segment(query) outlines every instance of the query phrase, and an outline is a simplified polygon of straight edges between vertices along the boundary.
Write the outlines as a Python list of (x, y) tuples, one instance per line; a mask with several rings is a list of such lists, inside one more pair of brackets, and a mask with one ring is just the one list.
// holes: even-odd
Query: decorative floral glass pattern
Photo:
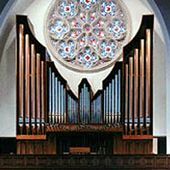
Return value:
[(116, 44), (115, 41), (111, 40), (113, 41), (104, 42), (106, 41), (101, 42), (100, 47), (101, 47), (101, 51), (100, 52), (101, 56), (103, 59), (107, 59), (111, 60), (115, 55)]
[(74, 48), (75, 50), (75, 45), (73, 41), (70, 41), (67, 43), (63, 41), (62, 41), (60, 42), (59, 43), (59, 49), (58, 54), (59, 52), (60, 56), (66, 60), (72, 60), (75, 56), (75, 52)]
[(118, 59), (121, 54), (122, 48), (126, 41), (128, 33), (128, 24), (126, 19), (126, 15), (121, 6), (119, 2), (115, 0), (80, 0), (57, 0), (51, 8), (49, 14), (47, 18), (47, 25), (46, 29), (47, 37), (48, 42), (50, 42), (50, 49), (61, 62), (71, 68), (75, 69), (79, 71), (89, 71), (102, 68), (106, 66), (112, 62)]
[(79, 62), (86, 66), (87, 68), (91, 66), (92, 64), (96, 64), (94, 63), (96, 62), (98, 57), (97, 56), (94, 52), (93, 53), (89, 47), (86, 47), (83, 52), (82, 51), (78, 57)]

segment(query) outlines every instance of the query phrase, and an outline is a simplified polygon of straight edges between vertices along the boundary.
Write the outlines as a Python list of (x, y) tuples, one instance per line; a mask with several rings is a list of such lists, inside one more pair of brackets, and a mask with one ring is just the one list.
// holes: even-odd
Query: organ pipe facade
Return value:
[(65, 124), (66, 122), (67, 117), (66, 114), (66, 86), (67, 86), (66, 82), (57, 71), (53, 62), (47, 62), (48, 83), (48, 104), (48, 119), (47, 123), (51, 124), (49, 125), (60, 124)]
[(152, 109), (152, 105), (153, 101), (152, 96), (152, 89), (153, 91), (152, 83), (153, 75), (152, 77), (153, 67), (152, 65), (153, 61), (152, 47), (153, 45), (153, 16), (144, 16), (141, 26), (135, 38), (128, 45), (124, 47), (123, 69), (122, 96), (123, 96), (122, 105), (124, 128), (124, 135), (152, 135), (152, 115), (153, 117)]
[(25, 16), (17, 16), (17, 64), (16, 62), (17, 68), (17, 135), (41, 135), (45, 133), (45, 122), (46, 116), (47, 102), (45, 97), (46, 93), (46, 82), (45, 84), (47, 78), (45, 72), (46, 67), (45, 54), (45, 48), (39, 44), (39, 42), (35, 39), (33, 34), (30, 29), (27, 21)]
[[(17, 154), (28, 154), (32, 153), (47, 154), (57, 154), (56, 144), (57, 138), (54, 134), (54, 132), (57, 136), (58, 132), (107, 132), (113, 135), (114, 146), (121, 145), (125, 148), (130, 146), (125, 139), (141, 139), (148, 140), (146, 143), (148, 149), (152, 144), (152, 126), (153, 122), (152, 115), (152, 74), (153, 70), (152, 66), (153, 60), (152, 52), (153, 38), (153, 16), (143, 16), (142, 24), (136, 36), (128, 45), (124, 47), (123, 54), (123, 62), (116, 62), (111, 72), (103, 81), (102, 89), (98, 90), (94, 96), (90, 84), (84, 77), (78, 87), (78, 98), (70, 89), (66, 81), (61, 75), (55, 66), (54, 62), (50, 61), (49, 56), (45, 48), (36, 40), (34, 36), (28, 20), (26, 16), (17, 16), (17, 58), (16, 65), (17, 71), (16, 73), (17, 93)], [(113, 154), (128, 153), (127, 150), (122, 151), (114, 148)], [(41, 147), (40, 152), (31, 148)], [(139, 149), (143, 148), (144, 144), (141, 144)], [(27, 146), (29, 140), (33, 141)], [(40, 146), (37, 140), (41, 143)]]
[(88, 79), (83, 79), (79, 86), (79, 112), (80, 114), (79, 119), (80, 123), (85, 124), (86, 124), (90, 123), (91, 107), (91, 98), (92, 94), (90, 85), (87, 80)]
[(120, 122), (122, 121), (121, 114), (121, 82), (122, 68), (122, 64), (121, 62), (117, 62), (114, 68), (110, 74), (103, 82), (103, 120), (105, 124), (109, 124), (115, 126), (119, 126), (123, 123)]

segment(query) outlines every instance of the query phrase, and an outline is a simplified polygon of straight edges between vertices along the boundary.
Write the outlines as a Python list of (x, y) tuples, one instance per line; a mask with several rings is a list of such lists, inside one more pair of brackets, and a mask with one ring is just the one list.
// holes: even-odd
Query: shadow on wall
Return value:
[(12, 42), (3, 54), (0, 65), (0, 109), (1, 122), (0, 120), (1, 127), (0, 132), (0, 136), (8, 136), (14, 137), (16, 134), (16, 90), (16, 83), (15, 64), (15, 40), (12, 41)]
[(154, 136), (165, 135), (166, 133), (166, 60), (166, 47), (164, 43), (156, 32), (154, 30), (153, 53), (153, 134)]

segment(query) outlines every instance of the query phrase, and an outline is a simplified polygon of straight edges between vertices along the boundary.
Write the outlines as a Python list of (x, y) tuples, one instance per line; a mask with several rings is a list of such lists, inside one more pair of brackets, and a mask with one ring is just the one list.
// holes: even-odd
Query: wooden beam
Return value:
[(151, 135), (123, 135), (122, 138), (124, 140), (152, 140), (153, 138), (153, 136)]
[(47, 139), (46, 135), (17, 135), (16, 138), (18, 140), (46, 140)]

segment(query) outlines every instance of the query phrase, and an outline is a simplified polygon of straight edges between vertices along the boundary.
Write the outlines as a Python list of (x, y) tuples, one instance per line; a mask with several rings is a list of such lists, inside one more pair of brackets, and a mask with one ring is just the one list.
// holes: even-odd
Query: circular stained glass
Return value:
[(92, 71), (101, 69), (106, 67), (112, 63), (118, 60), (121, 55), (123, 46), (126, 43), (129, 31), (129, 20), (127, 23), (127, 13), (123, 10), (122, 5), (119, 0), (56, 0), (51, 6), (48, 12), (45, 25), (45, 31), (47, 43), (50, 50), (61, 63), (70, 68), (79, 71)]

